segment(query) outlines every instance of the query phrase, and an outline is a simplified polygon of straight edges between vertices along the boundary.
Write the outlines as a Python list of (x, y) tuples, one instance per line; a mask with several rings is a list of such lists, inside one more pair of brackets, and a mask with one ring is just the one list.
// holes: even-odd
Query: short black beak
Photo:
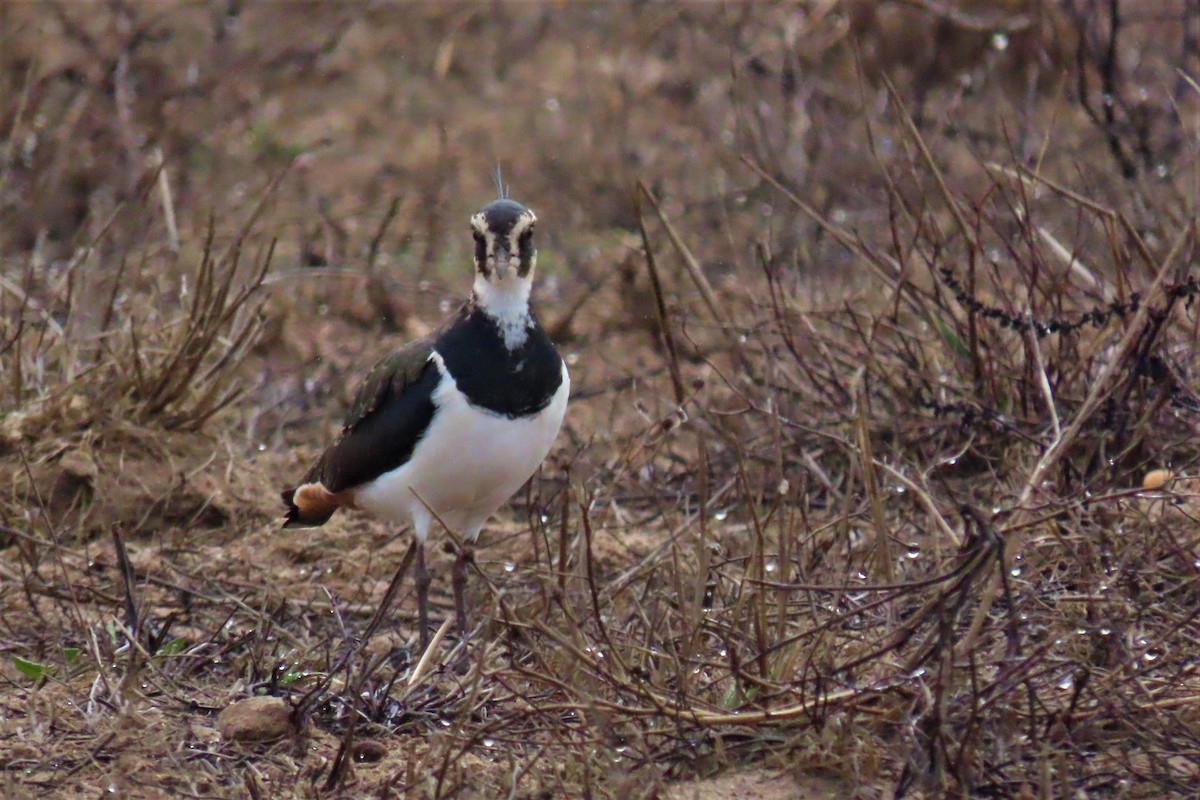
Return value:
[(501, 249), (496, 251), (493, 256), (492, 261), (493, 271), (499, 279), (503, 279), (509, 267), (510, 255), (506, 250)]

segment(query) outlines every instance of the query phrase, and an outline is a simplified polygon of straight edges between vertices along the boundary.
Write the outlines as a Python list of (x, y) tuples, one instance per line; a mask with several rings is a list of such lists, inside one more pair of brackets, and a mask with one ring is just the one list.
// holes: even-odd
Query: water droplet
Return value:
[(1060, 679), (1057, 683), (1057, 688), (1061, 690), (1068, 691), (1074, 689), (1074, 683), (1072, 675), (1066, 674), (1060, 678)]
[(259, 443), (257, 446), (257, 451), (262, 452), (266, 451), (267, 447), (268, 446), (264, 443)]
[(513, 572), (515, 568), (515, 564), (511, 562), (506, 562), (504, 565), (504, 570), (509, 573)]
[(1160, 178), (1165, 178), (1169, 175), (1169, 170), (1168, 166), (1164, 163), (1160, 163), (1155, 167), (1155, 171), (1156, 175)]
[(1010, 575), (1013, 577), (1019, 577), (1022, 571), (1020, 567), (1014, 567), (1010, 569)]
[(482, 745), (487, 748), (491, 748), (495, 745), (495, 741), (491, 738), (484, 738), (482, 741)]
[(444, 718), (439, 719), (439, 724), (443, 727), (449, 728), (451, 724), (451, 720)]
[(725, 520), (728, 515), (728, 509), (720, 509), (714, 513), (714, 517), (717, 521), (721, 521)]
[(557, 113), (561, 108), (559, 100), (555, 97), (551, 97), (546, 100), (544, 105), (546, 110), (552, 113)]
[(764, 565), (764, 570), (769, 573), (777, 571), (778, 567), (778, 562), (773, 559), (769, 559)]
[(917, 560), (921, 554), (919, 544), (915, 542), (911, 542), (907, 544), (906, 557), (910, 560)]
[(1109, 636), (1112, 632), (1110, 628), (1106, 627), (1101, 627), (1098, 631), (1101, 636)]

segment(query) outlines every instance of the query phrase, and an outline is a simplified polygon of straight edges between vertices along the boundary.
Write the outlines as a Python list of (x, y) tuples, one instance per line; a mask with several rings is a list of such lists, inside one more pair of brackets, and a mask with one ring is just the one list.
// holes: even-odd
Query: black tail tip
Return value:
[(309, 509), (307, 514), (295, 502), (296, 487), (281, 491), (280, 495), (286, 508), (281, 527), (285, 528), (300, 527), (317, 527), (322, 525), (330, 519), (338, 506), (332, 505), (327, 508)]
[(296, 527), (302, 524), (299, 519), (300, 510), (294, 503), (295, 488), (291, 488), (280, 491), (280, 495), (283, 502), (286, 507), (281, 528)]

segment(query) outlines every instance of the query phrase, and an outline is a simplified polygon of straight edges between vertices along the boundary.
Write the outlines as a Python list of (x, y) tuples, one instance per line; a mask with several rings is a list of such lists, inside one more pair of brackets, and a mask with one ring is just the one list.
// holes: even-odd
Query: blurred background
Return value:
[[(692, 3), (0, 2), (0, 607), (3, 611), (0, 747), (9, 746), (12, 796), (103, 790), (142, 797), (183, 785), (202, 796), (272, 796), (256, 780), (303, 797), (403, 790), (414, 796), (670, 796), (675, 782), (754, 763), (776, 782), (728, 794), (1049, 797), (1187, 795), (1200, 779), (1194, 601), (1200, 561), (1187, 475), (1195, 463), (1195, 224), (1200, 3), (1188, 0), (818, 0)], [(539, 214), (539, 311), (572, 369), (574, 398), (556, 453), (486, 535), (472, 592), (492, 643), (416, 688), (401, 689), (414, 664), (407, 588), (393, 629), (338, 661), (339, 646), (363, 632), (408, 544), (400, 533), (351, 515), (317, 531), (277, 533), (278, 494), (334, 434), (357, 382), (377, 357), (434, 327), (465, 298), (470, 280), (469, 215), (494, 196), (497, 164), (512, 195)], [(307, 756), (278, 748), (247, 756), (215, 733), (213, 718), (231, 699), (280, 696), (313, 742)], [(156, 736), (113, 739), (131, 719)], [(356, 749), (357, 785), (338, 750)]]

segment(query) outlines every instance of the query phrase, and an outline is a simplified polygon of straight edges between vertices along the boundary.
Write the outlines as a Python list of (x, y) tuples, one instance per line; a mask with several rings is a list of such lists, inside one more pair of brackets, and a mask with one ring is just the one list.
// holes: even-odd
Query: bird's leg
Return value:
[(425, 544), (423, 540), (418, 540), (416, 547), (416, 556), (414, 568), (414, 582), (417, 594), (420, 640), (422, 653), (427, 649), (429, 642), (428, 591), (432, 581), (432, 577), (426, 565), (425, 552)]
[(474, 556), (472, 547), (464, 542), (458, 549), (452, 572), (452, 581), (457, 621), (460, 637), (465, 638), (467, 634), (467, 620), (465, 598), (465, 588), (467, 580), (468, 567)]

